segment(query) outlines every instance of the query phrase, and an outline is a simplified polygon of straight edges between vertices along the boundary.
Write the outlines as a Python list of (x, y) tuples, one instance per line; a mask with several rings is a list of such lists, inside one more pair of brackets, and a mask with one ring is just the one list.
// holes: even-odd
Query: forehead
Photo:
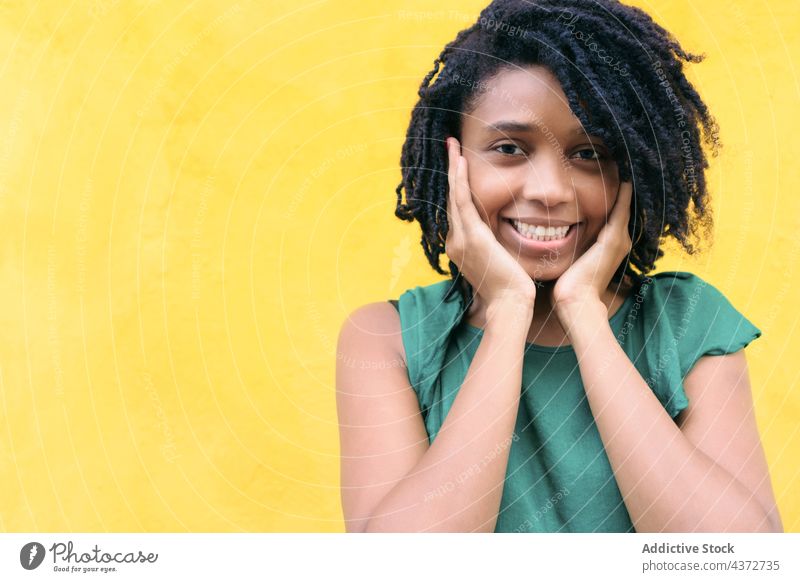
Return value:
[(544, 122), (556, 128), (573, 128), (580, 123), (572, 111), (559, 81), (547, 68), (539, 66), (530, 66), (520, 68), (504, 69), (485, 82), (473, 108), (462, 116), (462, 123), (465, 131), (472, 130), (478, 131), (492, 125), (511, 120), (525, 124)]

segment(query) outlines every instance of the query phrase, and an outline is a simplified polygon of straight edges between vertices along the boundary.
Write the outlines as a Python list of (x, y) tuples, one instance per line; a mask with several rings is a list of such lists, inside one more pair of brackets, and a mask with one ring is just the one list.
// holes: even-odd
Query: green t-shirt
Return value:
[[(511, 446), (496, 532), (635, 532), (615, 479), (584, 391), (577, 359), (572, 346), (550, 347), (525, 343), (520, 404)], [(720, 291), (692, 273), (672, 271), (641, 278), (620, 309), (608, 321), (618, 342), (672, 418), (689, 405), (682, 381), (701, 355), (720, 355), (738, 351), (760, 336), (762, 332), (736, 310)], [(442, 299), (453, 281), (445, 280), (434, 284), (407, 290), (394, 302), (399, 312), (409, 380), (416, 393), (429, 438), (432, 444), (457, 394), (484, 332), (463, 321), (464, 301), (456, 291), (446, 302)]]

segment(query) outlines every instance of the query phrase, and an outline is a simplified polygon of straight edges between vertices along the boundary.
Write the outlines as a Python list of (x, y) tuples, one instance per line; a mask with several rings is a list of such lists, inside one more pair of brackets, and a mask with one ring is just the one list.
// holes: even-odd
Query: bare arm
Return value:
[(337, 397), (342, 455), (343, 505), (348, 531), (415, 531), (494, 532), (520, 398), (524, 346), (534, 307), (525, 300), (494, 304), (487, 312), (487, 323), (481, 341), (461, 387), (433, 444), (429, 446), (416, 398), (404, 368), (351, 365), (369, 358), (377, 362), (397, 359), (401, 349), (399, 316), (388, 303), (367, 305), (353, 313), (340, 332), (337, 371)]
[(752, 408), (751, 393), (744, 350), (724, 356), (703, 356), (684, 380), (692, 406), (674, 422), (617, 342), (608, 324), (605, 305), (577, 307), (573, 315), (562, 314), (577, 354), (588, 400), (626, 506), (638, 532), (782, 532), (782, 526), (773, 495)]
[(359, 362), (365, 358), (379, 362), (404, 356), (398, 313), (386, 303), (366, 306), (353, 314), (340, 333), (337, 372), (337, 394), (342, 455), (343, 505), (348, 531), (494, 531), (501, 498), (519, 402), (525, 341), (532, 320), (536, 288), (531, 278), (497, 240), (476, 209), (469, 185), (467, 160), (461, 155), (458, 140), (448, 137), (448, 187), (446, 252), (467, 281), (480, 283), (473, 288), (485, 307), (486, 324), (483, 336), (460, 389), (431, 447), (428, 441), (416, 397), (405, 369), (357, 366), (348, 366), (346, 362)]

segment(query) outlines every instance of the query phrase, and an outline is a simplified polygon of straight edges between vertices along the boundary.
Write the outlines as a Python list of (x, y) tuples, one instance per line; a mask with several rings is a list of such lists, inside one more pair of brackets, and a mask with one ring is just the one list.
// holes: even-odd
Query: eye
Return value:
[(579, 159), (587, 161), (598, 161), (603, 160), (607, 157), (601, 150), (594, 148), (584, 148), (578, 151), (574, 154), (579, 156)]
[(516, 156), (514, 155), (524, 154), (524, 151), (517, 145), (513, 143), (505, 143), (494, 146), (493, 150), (505, 155)]

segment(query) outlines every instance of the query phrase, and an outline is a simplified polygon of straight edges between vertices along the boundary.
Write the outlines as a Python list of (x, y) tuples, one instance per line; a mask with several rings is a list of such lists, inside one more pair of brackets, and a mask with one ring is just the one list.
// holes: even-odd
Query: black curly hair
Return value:
[[(446, 45), (420, 86), (401, 154), (402, 181), (397, 188), (396, 217), (408, 221), (418, 220), (422, 229), (421, 245), (431, 266), (440, 274), (449, 274), (439, 267), (448, 230), (445, 208), (448, 193), (446, 136), (461, 137), (461, 115), (472, 111), (488, 80), (501, 71), (523, 66), (540, 65), (550, 70), (560, 82), (571, 109), (587, 131), (603, 139), (619, 169), (620, 180), (633, 182), (633, 207), (628, 228), (633, 243), (631, 253), (616, 271), (611, 281), (618, 282), (627, 275), (640, 280), (664, 253), (660, 248), (661, 237), (673, 236), (690, 255), (696, 253), (689, 237), (707, 238), (712, 224), (705, 175), (708, 164), (702, 145), (707, 144), (715, 157), (720, 146), (716, 122), (683, 71), (683, 61), (699, 63), (705, 56), (686, 53), (672, 34), (654, 22), (646, 12), (613, 0), (495, 0), (482, 11), (477, 21)], [(457, 288), (469, 307), (474, 292), (452, 261), (447, 261), (453, 282), (444, 298), (448, 300)]]

